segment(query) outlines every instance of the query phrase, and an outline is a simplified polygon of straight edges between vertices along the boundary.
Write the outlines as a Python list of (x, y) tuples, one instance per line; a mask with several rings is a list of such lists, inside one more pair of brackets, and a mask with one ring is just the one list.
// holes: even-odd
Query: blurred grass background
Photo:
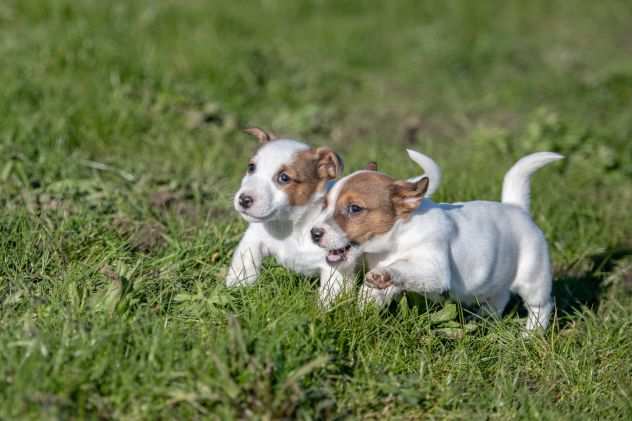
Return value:
[[(7, 0), (0, 4), (0, 412), (6, 418), (67, 417), (141, 418), (172, 417), (439, 417), (616, 418), (630, 413), (630, 309), (632, 204), (632, 6), (631, 2), (493, 1), (232, 1), (82, 1)], [(349, 299), (327, 314), (316, 309), (313, 283), (270, 264), (257, 289), (233, 292), (222, 288), (222, 272), (245, 225), (231, 210), (231, 197), (256, 144), (238, 129), (252, 124), (317, 145), (331, 145), (344, 156), (348, 172), (376, 159), (383, 171), (404, 178), (420, 172), (405, 156), (406, 147), (431, 155), (444, 169), (444, 181), (436, 200), (498, 199), (503, 174), (523, 154), (548, 149), (568, 156), (562, 164), (545, 169), (533, 179), (534, 216), (549, 238), (554, 258), (559, 319), (548, 336), (527, 342), (519, 337), (519, 318), (509, 316), (499, 323), (480, 322), (477, 333), (445, 339), (420, 307), (404, 302), (387, 314), (359, 314)]]

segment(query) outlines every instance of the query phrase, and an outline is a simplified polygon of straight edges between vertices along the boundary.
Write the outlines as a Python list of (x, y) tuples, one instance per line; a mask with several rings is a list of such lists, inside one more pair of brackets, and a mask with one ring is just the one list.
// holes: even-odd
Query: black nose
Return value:
[(238, 200), (239, 204), (242, 208), (247, 209), (253, 205), (254, 199), (250, 196), (242, 193), (241, 195), (240, 193)]
[(313, 242), (318, 244), (319, 242), (322, 238), (324, 234), (324, 230), (325, 229), (313, 227), (310, 232)]

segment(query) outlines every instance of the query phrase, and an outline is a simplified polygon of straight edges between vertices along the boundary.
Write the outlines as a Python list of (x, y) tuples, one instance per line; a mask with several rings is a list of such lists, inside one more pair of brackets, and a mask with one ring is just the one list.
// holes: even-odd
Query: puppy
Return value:
[(383, 305), (405, 290), (414, 291), (435, 298), (445, 292), (465, 304), (482, 303), (481, 309), (500, 316), (510, 298), (510, 292), (515, 292), (523, 299), (528, 311), (527, 329), (546, 328), (553, 305), (551, 294), (552, 276), (547, 241), (529, 215), (530, 177), (538, 169), (563, 157), (555, 153), (543, 152), (527, 156), (518, 161), (505, 176), (501, 202), (476, 201), (450, 204), (437, 204), (424, 197), (428, 188), (428, 180), (425, 176), (415, 182), (399, 181), (381, 173), (360, 171), (341, 179), (327, 195), (327, 205), (314, 228), (321, 233), (316, 244), (338, 257), (326, 260), (341, 271), (351, 266), (360, 255), (365, 254), (370, 270), (366, 275), (362, 296)]
[(262, 145), (248, 163), (246, 175), (242, 179), (241, 186), (234, 198), (234, 207), (250, 224), (234, 253), (226, 280), (226, 286), (250, 285), (256, 282), (263, 258), (272, 255), (281, 265), (306, 275), (321, 274), (320, 299), (324, 304), (330, 301), (343, 289), (343, 278), (339, 272), (325, 263), (324, 252), (311, 241), (309, 231), (322, 205), (325, 192), (330, 181), (340, 176), (343, 170), (343, 161), (334, 151), (326, 147), (314, 149), (305, 144), (289, 139), (277, 139), (272, 135), (258, 128), (244, 130), (255, 136)]
[[(234, 197), (234, 208), (250, 223), (234, 254), (226, 280), (226, 286), (250, 285), (256, 282), (263, 257), (272, 256), (283, 266), (309, 276), (320, 274), (319, 298), (322, 305), (330, 304), (354, 277), (345, 277), (334, 267), (326, 263), (326, 251), (314, 244), (319, 232), (309, 232), (323, 206), (326, 190), (330, 188), (334, 179), (340, 176), (343, 170), (343, 163), (340, 157), (330, 149), (325, 147), (315, 149), (294, 140), (278, 139), (256, 127), (245, 131), (257, 137), (262, 145), (248, 164), (246, 174), (242, 180), (241, 187)], [(439, 171), (430, 159), (425, 165), (433, 175)]]

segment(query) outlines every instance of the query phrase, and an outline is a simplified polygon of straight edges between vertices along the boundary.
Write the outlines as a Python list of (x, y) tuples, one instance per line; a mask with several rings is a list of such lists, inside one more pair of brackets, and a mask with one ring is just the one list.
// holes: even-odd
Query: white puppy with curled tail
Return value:
[(529, 215), (530, 177), (537, 169), (564, 157), (554, 153), (542, 152), (523, 157), (506, 174), (503, 186), (502, 202), (478, 201), (448, 204), (437, 204), (425, 197), (430, 187), (426, 176), (414, 181), (398, 181), (382, 173), (361, 171), (342, 178), (327, 195), (327, 204), (314, 228), (322, 233), (316, 244), (328, 251), (328, 263), (342, 272), (355, 264), (355, 259), (364, 254), (371, 270), (366, 274), (362, 296), (380, 304), (385, 304), (405, 290), (426, 294), (432, 298), (447, 292), (455, 299), (466, 304), (482, 303), (482, 309), (501, 316), (512, 291), (522, 298), (528, 311), (527, 330), (547, 327), (553, 306), (551, 266), (546, 238)]
[[(278, 139), (257, 127), (245, 130), (256, 137), (262, 145), (248, 163), (246, 175), (242, 179), (241, 186), (234, 199), (234, 208), (250, 223), (233, 256), (225, 283), (228, 287), (251, 285), (257, 281), (263, 257), (272, 256), (283, 266), (309, 276), (320, 275), (319, 297), (321, 304), (328, 305), (345, 289), (351, 286), (355, 276), (345, 276), (334, 267), (326, 263), (327, 252), (313, 243), (319, 233), (311, 230), (323, 206), (326, 192), (343, 172), (343, 162), (335, 152), (328, 147), (314, 148), (292, 139)], [(434, 175), (440, 172), (430, 158), (424, 165)]]

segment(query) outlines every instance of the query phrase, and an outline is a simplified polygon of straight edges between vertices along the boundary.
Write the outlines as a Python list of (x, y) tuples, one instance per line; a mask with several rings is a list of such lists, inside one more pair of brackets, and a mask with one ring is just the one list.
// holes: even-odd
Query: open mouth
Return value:
[(329, 250), (326, 258), (327, 264), (334, 265), (346, 260), (348, 251), (351, 249), (351, 242), (344, 247), (337, 249)]

